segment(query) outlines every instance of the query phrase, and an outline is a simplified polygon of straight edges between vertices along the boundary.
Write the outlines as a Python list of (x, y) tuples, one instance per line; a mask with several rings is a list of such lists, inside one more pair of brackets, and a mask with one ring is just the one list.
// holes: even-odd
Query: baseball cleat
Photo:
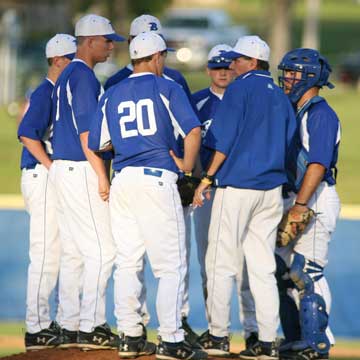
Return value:
[(141, 324), (143, 328), (143, 335), (136, 337), (126, 336), (124, 333), (120, 336), (118, 350), (118, 354), (120, 358), (135, 358), (139, 356), (151, 355), (156, 352), (156, 344), (147, 341), (147, 334), (145, 326)]
[(230, 352), (230, 345), (229, 338), (228, 336), (222, 337), (216, 337), (210, 334), (209, 330), (208, 330), (200, 336), (199, 341), (200, 344), (204, 350), (209, 356), (214, 357), (232, 357), (232, 354)]
[(102, 349), (114, 349), (118, 348), (119, 344), (119, 339), (117, 335), (112, 333), (110, 327), (105, 323), (96, 327), (95, 327), (93, 331), (89, 333), (87, 332), (79, 331), (78, 336), (78, 347), (84, 351)]
[(196, 349), (189, 344), (185, 341), (182, 342), (172, 343), (162, 341), (159, 336), (159, 343), (157, 347), (156, 354), (156, 359), (161, 360), (208, 360), (208, 355), (204, 350)]
[(77, 348), (78, 346), (78, 331), (71, 331), (64, 328), (62, 328), (61, 331), (61, 343), (59, 346), (59, 348), (65, 349), (72, 348)]
[(25, 332), (25, 345), (26, 351), (33, 351), (52, 348), (59, 346), (61, 343), (61, 329), (59, 325), (53, 320), (48, 328), (42, 330), (36, 333), (31, 333)]
[(185, 340), (189, 345), (195, 349), (199, 349), (198, 350), (202, 349), (202, 347), (199, 342), (199, 335), (198, 335), (194, 332), (190, 326), (187, 321), (187, 317), (183, 317), (182, 320), (182, 324), (181, 328), (184, 330), (184, 334)]
[(313, 349), (309, 347), (304, 349), (296, 351), (295, 350), (291, 350), (285, 351), (280, 353), (280, 360), (329, 360), (329, 353), (322, 354), (317, 352)]
[(276, 342), (267, 342), (257, 341), (252, 347), (241, 352), (240, 351), (239, 358), (242, 359), (247, 359), (268, 360), (279, 360), (279, 355), (278, 346)]
[(258, 333), (256, 332), (251, 332), (249, 336), (245, 340), (245, 349), (239, 353), (239, 357), (243, 359), (257, 359), (257, 354), (255, 348), (256, 350), (256, 345), (258, 342)]

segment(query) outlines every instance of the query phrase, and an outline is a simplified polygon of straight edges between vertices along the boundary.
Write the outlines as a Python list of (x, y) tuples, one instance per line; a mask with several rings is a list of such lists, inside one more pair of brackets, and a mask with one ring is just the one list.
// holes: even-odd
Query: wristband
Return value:
[(295, 201), (295, 205), (303, 206), (307, 207), (307, 203), (302, 203)]
[(214, 180), (214, 176), (208, 175), (207, 173), (203, 173), (201, 180), (201, 182), (206, 183), (204, 184), (210, 185), (212, 184)]

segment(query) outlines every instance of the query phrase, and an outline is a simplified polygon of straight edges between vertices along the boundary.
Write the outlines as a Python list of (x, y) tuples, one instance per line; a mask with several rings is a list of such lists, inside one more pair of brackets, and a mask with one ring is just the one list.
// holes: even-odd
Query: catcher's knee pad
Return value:
[(330, 342), (326, 334), (326, 330), (328, 323), (328, 315), (326, 311), (326, 305), (324, 299), (319, 294), (313, 293), (311, 294), (305, 294), (301, 297), (300, 304), (300, 321), (302, 338), (311, 348), (320, 353), (328, 353), (330, 348)]
[(290, 270), (290, 277), (296, 286), (298, 290), (303, 291), (306, 293), (314, 293), (314, 283), (323, 277), (323, 267), (319, 265), (313, 261), (306, 259), (302, 254), (295, 253), (293, 261)]

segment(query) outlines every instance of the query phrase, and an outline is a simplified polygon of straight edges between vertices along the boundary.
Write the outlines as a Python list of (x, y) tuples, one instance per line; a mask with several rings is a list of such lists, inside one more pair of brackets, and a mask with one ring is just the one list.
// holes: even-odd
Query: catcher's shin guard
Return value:
[(304, 294), (300, 301), (300, 320), (302, 336), (303, 340), (305, 340), (311, 348), (320, 353), (328, 353), (330, 348), (330, 342), (326, 334), (326, 330), (328, 323), (328, 315), (326, 311), (326, 305), (324, 299), (319, 295), (314, 293), (312, 294)]
[(288, 294), (288, 290), (292, 290), (295, 286), (293, 282), (289, 276), (289, 269), (283, 259), (279, 255), (275, 255), (276, 263), (277, 267), (276, 271), (277, 287), (278, 285), (280, 304), (280, 312), (279, 312), (281, 324), (286, 341), (289, 342), (297, 341), (301, 339), (301, 333), (299, 316), (299, 312), (295, 302), (293, 298)]
[(323, 354), (328, 353), (330, 346), (330, 342), (326, 334), (326, 330), (328, 323), (328, 315), (326, 311), (326, 305), (323, 297), (316, 293), (315, 290), (314, 283), (323, 277), (323, 267), (314, 262), (307, 259), (301, 254), (295, 253), (294, 259), (290, 271), (290, 277), (294, 282), (300, 293), (300, 322), (302, 339), (312, 348), (319, 353)]

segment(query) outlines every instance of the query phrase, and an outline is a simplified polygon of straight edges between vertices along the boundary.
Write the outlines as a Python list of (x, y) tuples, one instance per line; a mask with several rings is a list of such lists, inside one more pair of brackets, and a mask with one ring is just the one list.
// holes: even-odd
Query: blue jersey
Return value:
[(287, 182), (287, 177), (285, 169), (285, 159), (287, 150), (296, 129), (296, 121), (293, 109), (288, 99), (281, 89), (274, 83), (268, 71), (253, 70), (238, 77), (227, 89), (206, 135), (204, 144), (223, 153), (227, 157), (217, 173), (215, 184), (221, 186), (230, 186), (258, 190), (269, 190)]
[[(31, 95), (29, 107), (20, 124), (18, 130), (18, 137), (23, 136), (35, 140), (41, 141), (45, 150), (49, 155), (51, 152), (51, 141), (50, 137), (51, 129), (51, 115), (52, 101), (51, 97), (54, 88), (54, 84), (50, 80), (46, 78), (34, 91)], [(39, 162), (24, 146), (22, 153), (21, 160), (21, 169), (25, 168), (30, 169), (34, 168)]]
[(222, 99), (222, 95), (213, 93), (210, 88), (206, 88), (197, 92), (193, 94), (193, 99), (198, 111), (199, 115), (199, 119), (202, 125), (201, 128), (202, 141), (202, 145), (200, 149), (200, 158), (201, 164), (203, 169), (206, 170), (208, 166), (213, 153), (213, 151), (204, 145), (204, 139), (208, 129), (213, 119), (215, 113)]
[(96, 110), (99, 97), (101, 93), (101, 86), (92, 69), (84, 62), (76, 58), (66, 67), (58, 79), (54, 88), (53, 101), (53, 105), (54, 109), (52, 119), (54, 127), (53, 142), (53, 160), (57, 159), (77, 161), (84, 161), (86, 158), (82, 148), (79, 135), (89, 130), (90, 122)]
[[(164, 67), (163, 73), (162, 77), (169, 80), (177, 82), (181, 86), (185, 92), (193, 108), (196, 113), (196, 108), (193, 102), (190, 90), (186, 81), (182, 74), (177, 70), (166, 67)], [(110, 77), (105, 83), (104, 88), (105, 90), (125, 79), (131, 75), (133, 71), (133, 65), (129, 64)]]
[(322, 97), (316, 96), (306, 103), (297, 113), (297, 121), (298, 123), (297, 136), (293, 141), (288, 160), (288, 168), (291, 174), (290, 188), (295, 191), (299, 190), (308, 165), (312, 163), (317, 163), (323, 165), (326, 169), (323, 180), (332, 185), (336, 184), (336, 180), (332, 170), (336, 169), (336, 165), (338, 157), (338, 152), (341, 134), (340, 122), (336, 114), (328, 104)]
[(113, 163), (113, 170), (118, 171), (127, 166), (141, 166), (154, 167), (178, 172), (178, 168), (169, 154), (170, 148), (179, 156), (180, 150), (177, 140), (179, 136), (184, 137), (195, 127), (201, 126), (184, 92), (178, 84), (150, 73), (141, 73), (132, 75), (106, 91), (100, 102), (91, 126), (89, 138), (89, 148), (95, 151), (102, 149), (110, 140), (116, 153)]

